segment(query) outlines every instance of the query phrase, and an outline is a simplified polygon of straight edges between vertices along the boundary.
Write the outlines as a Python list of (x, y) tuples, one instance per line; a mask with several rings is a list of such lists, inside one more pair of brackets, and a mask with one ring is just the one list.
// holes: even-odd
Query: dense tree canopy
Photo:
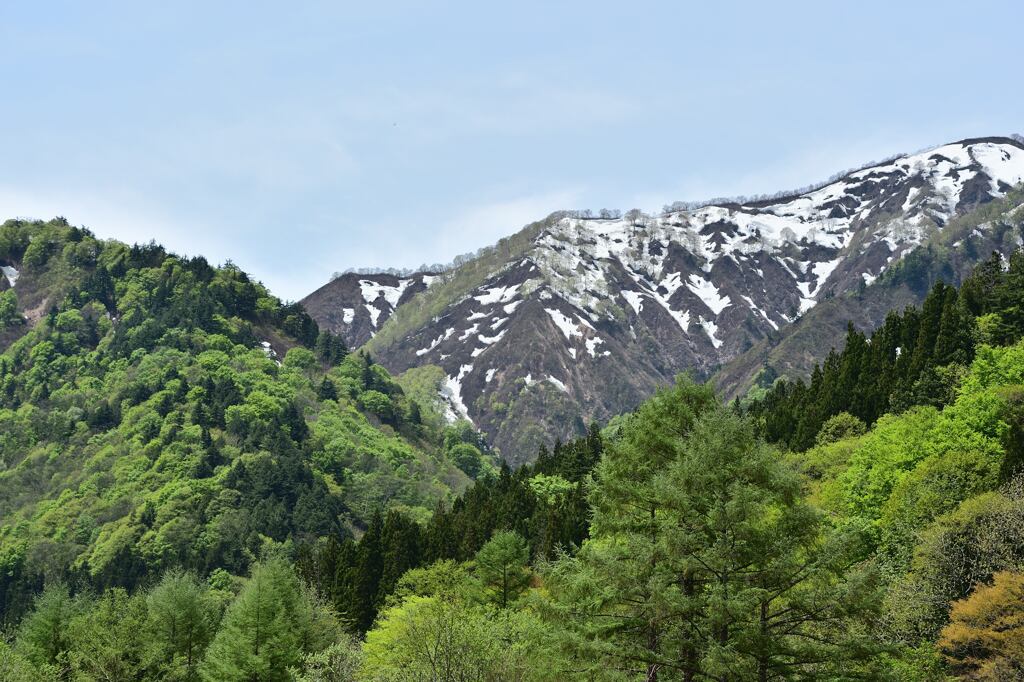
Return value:
[[(280, 302), (233, 264), (215, 268), (201, 258), (182, 258), (153, 244), (130, 246), (101, 240), (58, 219), (47, 223), (9, 221), (0, 228), (0, 259), (23, 268), (16, 287), (23, 305), (36, 305), (44, 314), (0, 355), (0, 619), (16, 620), (45, 582), (63, 581), (73, 591), (121, 586), (130, 591), (177, 566), (205, 575), (218, 568), (243, 575), (267, 537), (279, 542), (347, 537), (365, 527), (382, 501), (421, 518), (469, 480), (449, 455), (442, 431), (422, 424), (423, 411), (380, 366), (364, 353), (349, 354), (340, 338), (320, 331), (300, 306)], [(478, 473), (488, 469), (485, 454), (469, 468)]]
[(757, 400), (726, 409), (709, 388), (683, 378), (636, 409), (577, 440), (542, 449), (529, 467), (497, 467), (484, 439), (467, 422), (445, 424), (435, 405), (436, 373), (429, 368), (395, 380), (369, 356), (320, 331), (299, 305), (281, 303), (236, 267), (176, 256), (155, 245), (105, 243), (59, 219), (45, 223), (10, 221), (0, 228), (0, 259), (21, 266), (16, 293), (0, 292), (0, 540), (0, 679), (16, 682), (110, 680), (673, 680), (1018, 679), (1024, 670), (1022, 576), (1024, 557), (1024, 255), (991, 259), (957, 290), (939, 283), (918, 308), (895, 313), (870, 338), (850, 329), (845, 348), (830, 355), (807, 383), (779, 381)]

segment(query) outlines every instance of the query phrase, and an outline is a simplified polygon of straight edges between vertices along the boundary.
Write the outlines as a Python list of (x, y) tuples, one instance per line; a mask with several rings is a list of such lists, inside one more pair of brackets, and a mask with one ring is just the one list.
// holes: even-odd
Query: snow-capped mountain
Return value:
[(855, 171), (814, 190), (770, 200), (715, 204), (648, 217), (634, 210), (621, 217), (592, 218), (560, 213), (517, 234), (517, 246), (493, 250), (461, 268), (475, 268), (473, 277), (456, 270), (443, 275), (448, 285), (429, 287), (432, 275), (394, 276), (346, 275), (317, 291), (304, 301), (313, 316), (356, 346), (368, 340), (399, 307), (424, 307), (438, 314), (396, 316), (388, 332), (368, 343), (374, 355), (394, 373), (426, 363), (443, 367), (446, 378), (441, 389), (454, 414), (468, 418), (486, 433), (507, 460), (518, 463), (533, 457), (540, 442), (573, 436), (591, 419), (603, 420), (633, 407), (682, 370), (703, 378), (759, 341), (782, 330), (821, 301), (867, 287), (904, 255), (942, 232), (953, 218), (1000, 196), (1024, 180), (1024, 144), (1009, 138), (987, 138), (958, 142)]

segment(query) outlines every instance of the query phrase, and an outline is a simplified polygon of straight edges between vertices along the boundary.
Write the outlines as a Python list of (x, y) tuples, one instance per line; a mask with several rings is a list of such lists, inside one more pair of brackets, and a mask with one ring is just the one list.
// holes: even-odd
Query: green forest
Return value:
[(958, 288), (938, 283), (919, 307), (896, 311), (871, 335), (850, 328), (845, 341), (805, 381), (773, 380), (743, 399), (724, 404), (710, 387), (682, 377), (635, 409), (571, 442), (551, 444), (518, 470), (503, 466), (468, 423), (446, 424), (419, 374), (399, 378), (318, 326), (297, 304), (285, 304), (235, 266), (175, 255), (154, 244), (127, 246), (58, 220), (5, 222), (0, 229), (0, 260), (22, 268), (17, 287), (0, 293), (0, 669), (3, 682), (159, 680), (248, 681), (517, 681), (1024, 680), (1024, 251), (986, 261)]

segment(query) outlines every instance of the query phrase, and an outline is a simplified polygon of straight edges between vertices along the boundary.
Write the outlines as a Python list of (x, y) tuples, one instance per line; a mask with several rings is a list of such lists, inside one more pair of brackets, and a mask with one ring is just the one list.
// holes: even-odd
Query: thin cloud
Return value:
[[(442, 249), (449, 252), (461, 245), (474, 244), (475, 249), (490, 244), (505, 236), (511, 235), (526, 225), (540, 219), (557, 210), (574, 208), (584, 193), (580, 188), (568, 188), (552, 192), (482, 203), (462, 209), (457, 215), (442, 226), (437, 244)], [(462, 252), (468, 251), (463, 247)]]

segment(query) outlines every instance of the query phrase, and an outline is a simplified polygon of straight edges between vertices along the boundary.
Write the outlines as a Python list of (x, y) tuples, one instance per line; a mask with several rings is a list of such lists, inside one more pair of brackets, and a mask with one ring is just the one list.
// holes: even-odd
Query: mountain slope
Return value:
[(931, 287), (939, 281), (957, 286), (972, 272), (976, 265), (995, 251), (1007, 256), (1024, 242), (1024, 190), (1018, 188), (1007, 193), (1005, 197), (991, 202), (953, 220), (942, 230), (884, 272), (872, 285), (845, 292), (821, 302), (798, 320), (722, 366), (711, 379), (725, 400), (741, 396), (754, 386), (766, 387), (777, 377), (806, 378), (829, 349), (842, 347), (850, 322), (859, 330), (870, 331), (879, 327), (891, 311), (900, 311), (907, 306), (920, 304)]
[[(515, 236), (517, 246), (503, 259), (487, 254), (488, 266), (472, 260), (444, 277), (464, 284), (434, 296), (432, 287), (400, 304), (366, 346), (394, 373), (431, 363), (444, 369), (443, 390), (453, 414), (471, 419), (511, 463), (525, 461), (544, 440), (578, 434), (588, 419), (606, 419), (631, 408), (682, 370), (702, 378), (783, 330), (824, 300), (868, 287), (894, 263), (940, 233), (955, 218), (1002, 195), (1024, 179), (1024, 144), (1005, 137), (962, 141), (861, 169), (806, 192), (764, 200), (685, 207), (652, 217), (633, 210), (622, 217), (558, 213)], [(314, 316), (331, 330), (348, 335), (346, 322), (317, 309)], [(361, 276), (370, 285), (378, 283), (372, 276)], [(475, 277), (461, 277), (471, 267)]]
[(5, 335), (0, 354), (0, 613), (16, 616), (43, 581), (61, 580), (80, 589), (135, 585), (172, 566), (184, 566), (206, 573), (219, 568), (241, 574), (267, 543), (348, 536), (365, 528), (380, 508), (403, 509), (419, 519), (470, 481), (449, 454), (458, 445), (459, 466), (477, 471), (489, 466), (465, 438), (430, 426), (429, 407), (410, 399), (385, 370), (326, 335), (298, 305), (284, 305), (235, 266), (212, 267), (202, 258), (180, 258), (155, 245), (128, 247), (58, 221), (44, 222), (9, 221), (0, 226), (0, 260), (14, 287), (0, 294), (4, 314), (0, 322)]
[(303, 299), (304, 308), (325, 327), (335, 329), (342, 334), (348, 346), (354, 348), (364, 345), (391, 316), (398, 307), (406, 303), (417, 294), (427, 289), (437, 276), (433, 273), (418, 273), (405, 277), (382, 273), (367, 276), (346, 272)]

